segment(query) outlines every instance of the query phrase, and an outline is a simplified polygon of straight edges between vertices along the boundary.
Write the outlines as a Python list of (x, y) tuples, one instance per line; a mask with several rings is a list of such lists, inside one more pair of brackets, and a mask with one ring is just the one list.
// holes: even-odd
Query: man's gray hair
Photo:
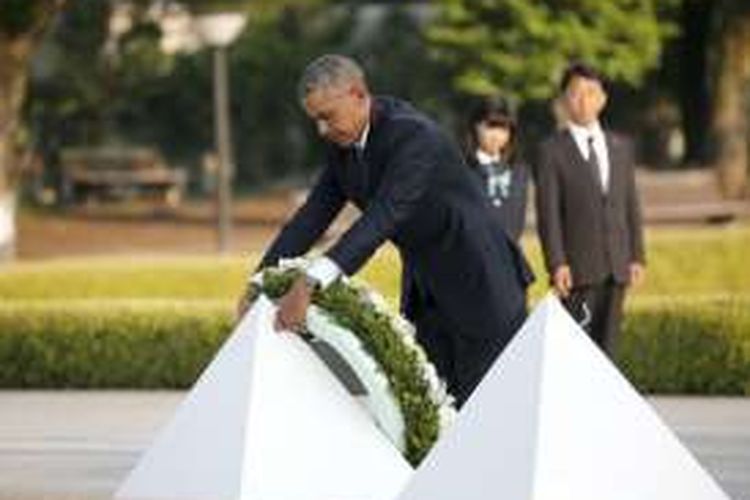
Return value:
[(331, 54), (327, 54), (317, 58), (308, 65), (303, 72), (298, 84), (298, 96), (301, 101), (304, 101), (308, 94), (315, 90), (336, 85), (347, 82), (358, 81), (365, 83), (365, 76), (364, 72), (357, 62), (350, 58), (341, 55)]

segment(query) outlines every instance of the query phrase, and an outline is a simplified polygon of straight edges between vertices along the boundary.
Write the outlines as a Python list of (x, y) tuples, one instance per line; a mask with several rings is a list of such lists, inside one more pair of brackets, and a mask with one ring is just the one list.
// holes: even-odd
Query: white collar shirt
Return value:
[(593, 149), (597, 156), (602, 191), (606, 193), (609, 189), (610, 169), (610, 165), (609, 154), (605, 135), (600, 123), (597, 121), (586, 127), (572, 123), (568, 123), (568, 128), (577, 146), (582, 158), (588, 162), (590, 153), (589, 140), (593, 138)]

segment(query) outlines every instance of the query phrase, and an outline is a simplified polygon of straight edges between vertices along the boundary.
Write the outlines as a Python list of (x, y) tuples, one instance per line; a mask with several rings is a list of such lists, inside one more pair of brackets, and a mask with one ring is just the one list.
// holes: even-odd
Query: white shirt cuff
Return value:
[(306, 270), (307, 275), (320, 283), (323, 289), (327, 288), (332, 283), (341, 276), (342, 272), (338, 265), (331, 259), (325, 256), (321, 256), (313, 260)]

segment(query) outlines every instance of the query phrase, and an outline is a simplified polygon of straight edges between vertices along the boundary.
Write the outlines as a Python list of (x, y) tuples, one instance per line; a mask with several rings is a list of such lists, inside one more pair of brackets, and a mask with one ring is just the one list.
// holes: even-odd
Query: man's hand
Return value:
[(633, 262), (629, 264), (629, 278), (628, 285), (631, 286), (636, 287), (640, 286), (643, 282), (645, 278), (645, 267), (641, 263), (637, 262)]
[(560, 265), (555, 270), (553, 274), (553, 285), (556, 291), (561, 298), (567, 298), (573, 286), (572, 274), (569, 265)]
[(312, 288), (303, 274), (296, 279), (289, 290), (279, 301), (274, 328), (278, 331), (288, 330), (293, 331), (298, 331), (305, 323), (307, 309), (311, 301), (312, 293)]

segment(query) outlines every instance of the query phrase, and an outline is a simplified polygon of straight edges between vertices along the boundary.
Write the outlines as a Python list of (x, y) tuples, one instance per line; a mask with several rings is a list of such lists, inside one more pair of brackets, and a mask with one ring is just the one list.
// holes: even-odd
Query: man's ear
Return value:
[(606, 106), (608, 101), (608, 95), (606, 91), (607, 90), (602, 89), (601, 92), (600, 107), (599, 111), (601, 112)]
[(367, 91), (363, 83), (358, 81), (356, 81), (351, 84), (350, 91), (353, 95), (359, 99), (365, 98), (367, 94)]

